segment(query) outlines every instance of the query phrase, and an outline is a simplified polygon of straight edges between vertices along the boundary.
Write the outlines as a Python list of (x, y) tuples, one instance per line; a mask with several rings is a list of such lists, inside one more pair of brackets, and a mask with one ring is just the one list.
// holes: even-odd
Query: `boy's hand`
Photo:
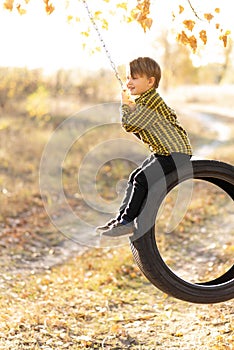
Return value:
[(136, 108), (135, 107), (135, 103), (132, 99), (131, 101), (131, 98), (127, 90), (122, 90), (121, 96), (121, 100), (122, 104), (126, 104), (127, 105), (132, 109)]

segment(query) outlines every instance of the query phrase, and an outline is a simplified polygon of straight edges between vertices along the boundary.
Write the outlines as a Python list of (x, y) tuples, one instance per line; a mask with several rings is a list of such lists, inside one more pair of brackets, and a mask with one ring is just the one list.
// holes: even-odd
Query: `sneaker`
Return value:
[(105, 224), (101, 226), (98, 226), (96, 229), (96, 231), (104, 231), (109, 229), (113, 224), (117, 222), (117, 219), (112, 219)]
[(103, 236), (116, 237), (127, 235), (128, 235), (132, 234), (134, 229), (134, 225), (132, 223), (126, 224), (122, 224), (122, 223), (117, 221), (108, 229), (103, 232), (102, 233)]

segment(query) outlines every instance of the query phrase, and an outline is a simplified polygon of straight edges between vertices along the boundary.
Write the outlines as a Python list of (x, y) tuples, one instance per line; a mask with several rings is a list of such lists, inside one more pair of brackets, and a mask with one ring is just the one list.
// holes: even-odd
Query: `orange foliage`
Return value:
[(184, 11), (184, 7), (180, 5), (179, 6), (179, 14), (180, 14)]
[(231, 32), (229, 30), (225, 32), (225, 34), (220, 36), (219, 39), (223, 41), (223, 44), (225, 48), (227, 45), (228, 34), (229, 36)]
[[(150, 7), (152, 2), (151, 0), (136, 0), (136, 6), (129, 9), (129, 2), (123, 0), (119, 0), (116, 5), (116, 8), (125, 12), (123, 19), (128, 23), (134, 21), (138, 22), (145, 32), (151, 28), (153, 21), (151, 17), (151, 11)], [(194, 16), (195, 20), (191, 19), (183, 19), (183, 24), (185, 28), (182, 32), (177, 34), (178, 41), (185, 45), (189, 45), (193, 52), (196, 51), (199, 39), (205, 46), (208, 40), (209, 33), (208, 29), (201, 28), (200, 31), (194, 29), (200, 20), (201, 27), (204, 22), (202, 22), (200, 15), (198, 15), (195, 8), (193, 8), (189, 0), (187, 1)], [(27, 13), (25, 7), (31, 0), (24, 0), (24, 9), (21, 4), (17, 3), (13, 0), (4, 0), (3, 7), (7, 10), (11, 11), (15, 8), (20, 15)], [(219, 23), (213, 25), (213, 29), (217, 30), (217, 38), (222, 41), (225, 48), (227, 46), (228, 38), (231, 32), (227, 30), (224, 34)], [(102, 28), (108, 30), (108, 20), (103, 15), (102, 11), (99, 10), (94, 13), (94, 18), (102, 22)], [(220, 8), (216, 7), (213, 11), (213, 13), (209, 12), (203, 14), (203, 18), (210, 23), (220, 12)], [(54, 12), (55, 8), (53, 4), (53, 0), (41, 0), (44, 4), (46, 13), (49, 15)], [(67, 21), (70, 22), (74, 20), (76, 22), (80, 21), (80, 17), (74, 17), (73, 13), (67, 16)], [(180, 4), (176, 15), (184, 14), (184, 7)], [(83, 35), (88, 36), (89, 34), (88, 30), (82, 32)], [(192, 37), (185, 31), (194, 31)], [(101, 0), (109, 4), (110, 0)], [(172, 16), (174, 20), (176, 16), (173, 12)], [(66, 0), (67, 6), (69, 6), (69, 0)], [(93, 2), (91, 0), (87, 0), (88, 4)]]
[(195, 21), (191, 20), (187, 20), (183, 21), (183, 23), (188, 30), (192, 31), (195, 25)]
[(44, 0), (46, 13), (50, 15), (55, 9), (55, 8), (51, 2), (50, 4), (50, 0)]
[(20, 4), (17, 4), (16, 8), (17, 8), (18, 13), (21, 15), (26, 14), (26, 10), (22, 8)]
[(14, 4), (14, 0), (6, 0), (3, 5), (5, 9), (9, 10), (10, 11), (14, 10), (13, 9)]
[(210, 22), (214, 17), (211, 13), (205, 13), (204, 16), (205, 19)]
[(188, 35), (183, 31), (182, 32), (178, 34), (177, 39), (180, 42), (185, 45), (189, 45), (193, 52), (195, 53), (197, 48), (197, 40), (195, 36), (194, 35), (190, 36), (186, 36)]
[(204, 44), (204, 46), (207, 42), (207, 34), (205, 30), (201, 30), (199, 34), (200, 39), (201, 39)]
[[(188, 21), (187, 19), (183, 21), (185, 28), (182, 32), (177, 35), (177, 40), (183, 44), (185, 45), (189, 45), (193, 52), (196, 52), (197, 46), (197, 40), (201, 40), (204, 46), (205, 45), (206, 45), (208, 40), (209, 30), (210, 29), (205, 29), (201, 27), (201, 30), (192, 36), (190, 36), (185, 32), (188, 31), (193, 31), (194, 28), (199, 22), (202, 26), (202, 21), (200, 17), (190, 3), (189, 3), (192, 11), (194, 15), (197, 19), (196, 21), (189, 19)], [(204, 13), (203, 16), (209, 23), (209, 25), (212, 30), (214, 29), (217, 31), (217, 35), (218, 39), (222, 41), (225, 48), (227, 46), (228, 38), (229, 34), (230, 36), (230, 32), (228, 29), (223, 35), (223, 28), (222, 30), (219, 23), (217, 23), (211, 27), (211, 22), (214, 18), (214, 17), (220, 13), (220, 8), (215, 8), (213, 14), (211, 13)], [(179, 13), (180, 15), (183, 11), (183, 7), (179, 5)]]
[(141, 26), (143, 29), (145, 33), (146, 31), (146, 30), (151, 28), (153, 22), (152, 18), (148, 17), (148, 16), (150, 13), (150, 0), (138, 0), (138, 3), (136, 7), (131, 11), (131, 15), (132, 19), (137, 21)]

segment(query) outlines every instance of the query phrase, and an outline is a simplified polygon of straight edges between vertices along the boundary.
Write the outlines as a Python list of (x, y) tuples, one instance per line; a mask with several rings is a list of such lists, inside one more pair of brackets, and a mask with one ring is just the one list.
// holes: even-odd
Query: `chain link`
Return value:
[(89, 8), (86, 0), (82, 0), (83, 3), (88, 15), (91, 22), (95, 30), (102, 45), (103, 49), (104, 49), (111, 66), (115, 74), (115, 76), (119, 82), (121, 86), (122, 90), (124, 87), (123, 81), (122, 81), (115, 64), (112, 59), (111, 56), (111, 55), (106, 45), (98, 27), (96, 23), (93, 15)]

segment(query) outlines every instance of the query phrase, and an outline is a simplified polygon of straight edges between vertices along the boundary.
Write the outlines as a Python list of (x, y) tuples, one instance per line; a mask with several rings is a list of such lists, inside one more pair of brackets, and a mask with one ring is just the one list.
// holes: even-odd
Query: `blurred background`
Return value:
[[(101, 118), (100, 113), (95, 115), (95, 106), (107, 103), (119, 103), (120, 87), (104, 49), (89, 19), (84, 4), (79, 1), (46, 1), (36, 0), (19, 2), (3, 1), (0, 10), (0, 43), (1, 47), (0, 64), (0, 220), (2, 244), (6, 249), (12, 243), (12, 253), (24, 246), (32, 252), (34, 248), (31, 240), (45, 239), (46, 245), (38, 254), (47, 254), (51, 246), (63, 240), (62, 235), (58, 235), (45, 212), (39, 186), (39, 166), (43, 151), (57, 127), (73, 115), (77, 115), (77, 124), (69, 127), (76, 129), (89, 127), (89, 118), (82, 115), (81, 111), (91, 108), (92, 120)], [(172, 108), (176, 109), (179, 119), (189, 134), (196, 157), (222, 160), (233, 164), (233, 131), (234, 79), (232, 25), (229, 0), (199, 3), (194, 1), (194, 8), (190, 7), (188, 1), (153, 1), (148, 15), (154, 22), (146, 22), (149, 28), (142, 28), (135, 1), (126, 2), (110, 1), (88, 2), (102, 37), (114, 63), (124, 82), (127, 63), (138, 56), (150, 56), (160, 63), (163, 72), (159, 92)], [(93, 130), (71, 148), (62, 166), (64, 190), (70, 207), (88, 222), (94, 219), (93, 211), (89, 212), (87, 205), (77, 185), (77, 173), (84, 157), (92, 148), (109, 139), (120, 138), (135, 142), (134, 138), (123, 131), (119, 125), (115, 124)], [(120, 159), (110, 160), (108, 155), (108, 161), (103, 161), (102, 167), (88, 172), (97, 176), (89, 182), (95, 181), (97, 191), (107, 204), (119, 197), (119, 192), (124, 190), (124, 182), (136, 164)], [(186, 30), (188, 41), (179, 42), (178, 36)], [(202, 30), (207, 36), (207, 42), (200, 40)], [(110, 115), (110, 122), (118, 122), (117, 118)], [(197, 38), (196, 51), (194, 47), (193, 34)], [(142, 160), (149, 153), (145, 150), (141, 154)], [(44, 198), (48, 205), (50, 198)], [(102, 218), (95, 224), (102, 224)], [(63, 215), (62, 206), (58, 210)], [(195, 207), (202, 204), (198, 201)], [(194, 28), (190, 28), (191, 20)]]

